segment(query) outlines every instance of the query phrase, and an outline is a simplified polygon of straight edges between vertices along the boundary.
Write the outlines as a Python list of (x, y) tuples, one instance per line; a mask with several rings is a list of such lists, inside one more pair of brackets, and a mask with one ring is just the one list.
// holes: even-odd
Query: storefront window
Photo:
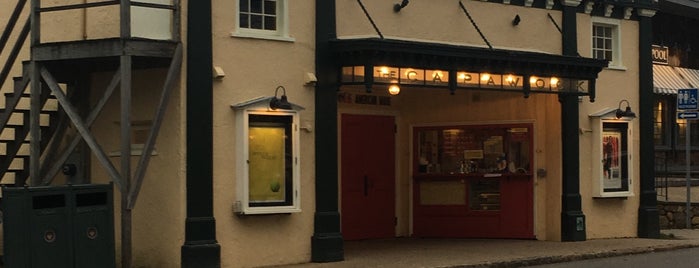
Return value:
[(416, 161), (416, 174), (459, 174), (482, 173), (515, 173), (528, 174), (531, 170), (530, 164), (531, 136), (530, 127), (523, 125), (491, 126), (470, 126), (448, 127), (437, 129), (422, 129), (416, 132), (418, 155)]
[(654, 143), (656, 146), (667, 145), (667, 128), (665, 117), (666, 112), (667, 114), (667, 106), (664, 100), (657, 100), (654, 106)]

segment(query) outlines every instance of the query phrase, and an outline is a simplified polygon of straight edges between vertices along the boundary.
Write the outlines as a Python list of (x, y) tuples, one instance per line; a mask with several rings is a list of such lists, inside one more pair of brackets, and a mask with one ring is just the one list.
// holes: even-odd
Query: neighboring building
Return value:
[[(114, 182), (117, 258), (126, 267), (246, 267), (342, 260), (344, 240), (404, 237), (513, 238), (568, 241), (616, 237), (656, 237), (659, 231), (652, 168), (652, 78), (650, 22), (657, 6), (652, 2), (621, 3), (614, 1), (458, 1), (434, 3), (429, 1), (281, 0), (191, 1), (154, 0), (138, 2), (59, 3), (37, 9), (34, 18), (41, 19), (22, 49), (10, 75), (18, 78), (2, 85), (3, 92), (41, 92), (40, 76), (58, 100), (47, 97), (51, 116), (38, 116), (41, 105), (27, 106), (29, 95), (11, 112), (26, 114), (32, 127), (20, 123), (32, 140), (55, 140), (57, 145), (34, 143), (18, 148), (19, 169), (10, 168), (2, 183), (24, 185)], [(2, 3), (0, 17), (10, 17), (13, 3)], [(80, 134), (86, 141), (81, 146), (67, 146)], [(1, 51), (0, 62), (11, 62), (6, 51)], [(50, 165), (63, 168), (67, 175), (54, 173)], [(18, 24), (30, 17), (25, 6)], [(53, 127), (39, 132), (40, 124)], [(17, 29), (9, 40), (17, 40)]]
[[(686, 128), (688, 121), (690, 126), (690, 141), (691, 159), (696, 159), (699, 142), (699, 125), (695, 120), (684, 120), (679, 117), (677, 103), (677, 89), (699, 88), (699, 59), (693, 50), (699, 47), (699, 42), (694, 25), (698, 24), (699, 7), (693, 1), (673, 1), (660, 1), (658, 13), (654, 16), (653, 21), (654, 90), (656, 99), (654, 105), (654, 140), (656, 151), (656, 173), (664, 177), (677, 176), (683, 177), (687, 168), (686, 157)], [(696, 161), (691, 161), (690, 166), (692, 171), (697, 169)]]

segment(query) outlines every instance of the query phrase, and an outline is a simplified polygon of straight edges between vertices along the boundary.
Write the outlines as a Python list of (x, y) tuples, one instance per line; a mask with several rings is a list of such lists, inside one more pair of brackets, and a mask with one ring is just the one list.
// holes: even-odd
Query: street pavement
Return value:
[(286, 267), (433, 267), (447, 268), (452, 267), (517, 267), (616, 256), (673, 250), (694, 247), (699, 247), (699, 230), (675, 229), (677, 230), (662, 230), (662, 239), (626, 238), (598, 239), (576, 242), (541, 241), (533, 240), (479, 239), (431, 239), (401, 238), (380, 240), (358, 241), (345, 241), (345, 260), (340, 262), (326, 263), (311, 263), (281, 266)]
[[(436, 239), (402, 238), (345, 242), (345, 260), (340, 262), (324, 263), (309, 263), (280, 266), (294, 268), (315, 267), (405, 267), (440, 268), (463, 267), (519, 267), (580, 260), (656, 252), (699, 247), (699, 230), (685, 229), (673, 229), (671, 230), (661, 230), (661, 238), (656, 239), (634, 238), (595, 239), (577, 242), (493, 239)], [(668, 187), (668, 201), (682, 202), (686, 200), (686, 187)], [(699, 202), (699, 187), (692, 187), (691, 196), (692, 202)], [(658, 200), (665, 200), (665, 195), (659, 196)]]

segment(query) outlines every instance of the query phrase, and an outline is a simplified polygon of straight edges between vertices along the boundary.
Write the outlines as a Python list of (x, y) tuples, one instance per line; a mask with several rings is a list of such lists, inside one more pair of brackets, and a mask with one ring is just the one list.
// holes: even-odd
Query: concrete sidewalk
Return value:
[(405, 238), (365, 241), (349, 241), (345, 243), (345, 261), (332, 263), (314, 263), (282, 266), (286, 267), (515, 267), (605, 257), (662, 251), (693, 247), (699, 247), (699, 230), (678, 230), (662, 230), (663, 239), (622, 238), (614, 239), (596, 239), (579, 242), (561, 242), (525, 240), (479, 239), (423, 239)]

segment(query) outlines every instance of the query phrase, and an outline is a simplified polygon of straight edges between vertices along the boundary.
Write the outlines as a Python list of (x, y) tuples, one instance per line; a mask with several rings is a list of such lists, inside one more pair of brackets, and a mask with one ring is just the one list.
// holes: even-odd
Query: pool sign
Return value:
[(677, 110), (695, 110), (699, 108), (698, 103), (698, 93), (696, 88), (692, 89), (679, 89), (677, 97)]

